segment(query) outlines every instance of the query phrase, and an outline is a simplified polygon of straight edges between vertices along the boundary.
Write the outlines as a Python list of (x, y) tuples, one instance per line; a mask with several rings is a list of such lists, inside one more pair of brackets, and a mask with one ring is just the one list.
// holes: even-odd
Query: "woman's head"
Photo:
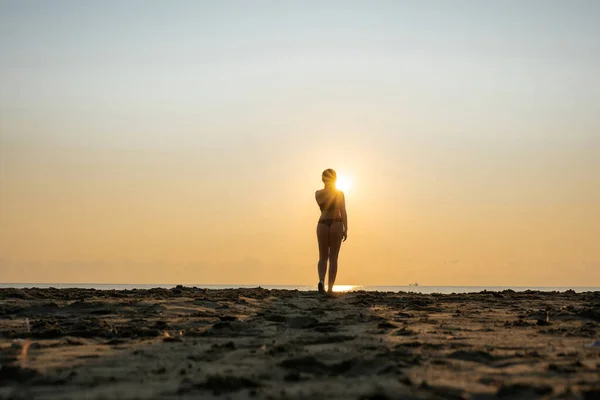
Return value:
[(328, 184), (335, 184), (335, 183), (337, 179), (337, 175), (335, 171), (333, 169), (329, 168), (329, 169), (324, 170), (322, 174), (322, 179), (323, 183)]

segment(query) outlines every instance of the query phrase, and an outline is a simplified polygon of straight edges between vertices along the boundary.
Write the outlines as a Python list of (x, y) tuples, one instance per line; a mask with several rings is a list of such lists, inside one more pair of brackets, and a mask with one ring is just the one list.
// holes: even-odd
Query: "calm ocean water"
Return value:
[[(436, 293), (446, 294), (457, 293), (467, 293), (480, 292), (485, 290), (490, 291), (500, 291), (510, 289), (517, 291), (535, 290), (538, 291), (560, 291), (573, 290), (577, 292), (600, 291), (600, 287), (578, 287), (574, 286), (554, 287), (512, 286), (372, 286), (350, 285), (335, 285), (334, 291), (355, 291), (359, 290), (389, 292), (410, 292), (427, 294)], [(38, 283), (0, 283), (0, 288), (48, 288), (52, 287), (57, 288), (81, 288), (103, 290), (122, 290), (139, 289), (164, 288), (169, 289), (175, 287), (175, 284), (64, 284), (56, 283), (52, 284)], [(308, 285), (210, 285), (197, 284), (184, 286), (212, 289), (245, 288), (252, 288), (261, 287), (267, 289), (277, 289), (307, 291), (312, 291), (316, 290), (316, 286)]]

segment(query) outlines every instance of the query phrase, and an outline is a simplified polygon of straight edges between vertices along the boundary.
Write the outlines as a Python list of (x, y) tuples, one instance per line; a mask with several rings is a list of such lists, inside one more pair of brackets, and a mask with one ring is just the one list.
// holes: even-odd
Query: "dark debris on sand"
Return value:
[[(600, 352), (583, 346), (597, 339), (600, 332), (600, 293), (511, 291), (443, 295), (439, 294), (356, 292), (325, 298), (315, 293), (257, 288), (220, 290), (178, 286), (172, 289), (105, 291), (82, 289), (0, 289), (0, 399), (26, 392), (28, 398), (115, 398), (114, 389), (130, 390), (124, 398), (189, 398), (217, 396), (236, 398), (425, 399), (591, 399), (599, 397)], [(22, 355), (23, 338), (34, 340), (27, 355)]]

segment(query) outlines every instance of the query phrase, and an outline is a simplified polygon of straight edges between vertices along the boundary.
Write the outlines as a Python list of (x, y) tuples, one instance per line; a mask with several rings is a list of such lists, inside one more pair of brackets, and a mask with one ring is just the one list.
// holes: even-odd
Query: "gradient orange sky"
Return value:
[(349, 218), (349, 239), (341, 248), (339, 284), (382, 285), (473, 285), (600, 286), (600, 24), (600, 3), (588, 1), (560, 2), (510, 1), (274, 2), (76, 2), (0, 2), (0, 190), (0, 282), (243, 284), (315, 284), (317, 251), (315, 229), (319, 211), (313, 197), (323, 169), (330, 167), (353, 178), (354, 188), (346, 195)]

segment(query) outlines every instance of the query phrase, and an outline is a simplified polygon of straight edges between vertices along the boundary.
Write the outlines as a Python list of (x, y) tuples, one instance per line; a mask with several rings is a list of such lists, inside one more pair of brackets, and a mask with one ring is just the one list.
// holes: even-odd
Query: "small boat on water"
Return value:
[(416, 282), (417, 283), (412, 283), (408, 285), (410, 286), (418, 286), (420, 285)]

